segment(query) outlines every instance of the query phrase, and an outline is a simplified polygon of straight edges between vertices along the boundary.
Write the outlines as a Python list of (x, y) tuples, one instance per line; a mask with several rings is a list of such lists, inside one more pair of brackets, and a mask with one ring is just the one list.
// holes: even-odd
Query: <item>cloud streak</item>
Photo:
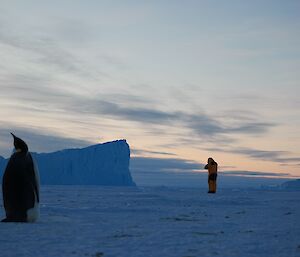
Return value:
[(200, 163), (198, 163), (194, 161), (174, 158), (164, 158), (144, 157), (134, 157), (131, 159), (130, 166), (132, 171), (141, 173), (146, 172), (159, 172), (180, 171), (185, 171), (189, 172), (198, 170), (203, 169), (204, 165)]
[(1, 29), (0, 26), (0, 44), (21, 50), (23, 54), (25, 53), (31, 55), (30, 61), (38, 65), (44, 65), (48, 68), (54, 68), (58, 71), (62, 71), (75, 74), (88, 74), (83, 72), (85, 69), (81, 60), (76, 57), (72, 54), (61, 47), (53, 40), (44, 36), (40, 36), (34, 39), (29, 39), (24, 35), (13, 35)]
[(222, 173), (220, 174), (227, 176), (239, 176), (256, 177), (288, 177), (291, 175), (288, 173), (280, 173), (270, 172), (252, 171), (222, 171)]
[[(76, 110), (76, 112), (99, 114), (116, 118), (117, 119), (126, 120), (140, 123), (148, 126), (149, 124), (156, 125), (176, 126), (188, 129), (194, 132), (195, 135), (206, 137), (213, 137), (221, 135), (232, 135), (237, 134), (256, 135), (266, 133), (270, 127), (276, 126), (272, 123), (240, 120), (240, 125), (227, 125), (222, 123), (222, 121), (204, 113), (192, 114), (185, 112), (170, 112), (159, 110), (154, 108), (134, 107), (120, 105), (116, 102), (100, 100), (93, 98), (78, 99), (76, 100), (72, 97), (73, 101), (72, 106), (64, 106), (70, 110), (68, 111)], [(104, 95), (103, 99), (105, 99)]]
[(0, 146), (0, 151), (4, 153), (8, 156), (13, 149), (13, 140), (10, 134), (11, 131), (17, 136), (23, 139), (28, 145), (30, 151), (39, 152), (50, 152), (59, 150), (67, 148), (73, 148), (84, 147), (88, 146), (92, 144), (91, 142), (79, 139), (70, 138), (57, 135), (42, 133), (36, 129), (20, 127), (16, 126), (12, 126), (10, 129), (6, 129), (0, 128), (0, 141), (2, 142)]
[(172, 156), (176, 156), (176, 154), (167, 152), (152, 151), (139, 149), (131, 149), (131, 153), (136, 156), (144, 156), (148, 154), (153, 155), (159, 155)]
[[(207, 138), (240, 134), (249, 135), (259, 135), (267, 132), (269, 128), (275, 126), (275, 124), (264, 122), (260, 122), (243, 118), (237, 121), (238, 125), (226, 125), (222, 120), (204, 113), (192, 114), (186, 112), (180, 111), (169, 112), (160, 110), (155, 107), (151, 108), (151, 102), (148, 101), (147, 107), (140, 107), (142, 99), (129, 95), (125, 96), (122, 94), (114, 94), (114, 101), (111, 100), (111, 95), (99, 94), (95, 96), (75, 94), (67, 90), (52, 86), (51, 82), (37, 76), (20, 74), (18, 75), (8, 76), (1, 79), (2, 89), (1, 94), (13, 100), (20, 99), (19, 103), (40, 108), (42, 106), (47, 106), (48, 111), (60, 109), (68, 113), (79, 114), (84, 115), (88, 114), (105, 116), (112, 119), (137, 122), (146, 126), (153, 126), (158, 125), (173, 126), (175, 125), (189, 130), (193, 132), (195, 136), (199, 136)], [(126, 104), (119, 104), (123, 102)]]
[(286, 151), (271, 151), (261, 150), (249, 148), (242, 147), (238, 147), (236, 148), (209, 148), (205, 149), (214, 152), (224, 152), (242, 155), (249, 157), (252, 159), (267, 161), (270, 161), (284, 164), (287, 163), (287, 164), (291, 162), (299, 162), (300, 158), (298, 157), (285, 157), (293, 153)]

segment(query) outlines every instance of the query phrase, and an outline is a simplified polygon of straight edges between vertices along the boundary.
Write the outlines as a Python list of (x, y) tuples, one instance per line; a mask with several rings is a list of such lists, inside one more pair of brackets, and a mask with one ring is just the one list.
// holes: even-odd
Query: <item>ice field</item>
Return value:
[[(9, 223), (0, 223), (0, 250), (1, 256), (9, 257), (16, 256), (21, 257), (56, 256), (74, 257), (81, 256), (101, 256), (140, 257), (144, 256), (181, 257), (212, 256), (235, 257), (260, 256), (264, 257), (271, 256), (286, 257), (300, 256), (300, 191), (268, 190), (222, 189), (215, 195), (207, 194), (205, 189), (158, 187), (112, 187), (90, 186), (41, 186), (41, 216), (38, 222), (33, 224)], [(0, 215), (4, 217), (4, 212), (1, 198)]]

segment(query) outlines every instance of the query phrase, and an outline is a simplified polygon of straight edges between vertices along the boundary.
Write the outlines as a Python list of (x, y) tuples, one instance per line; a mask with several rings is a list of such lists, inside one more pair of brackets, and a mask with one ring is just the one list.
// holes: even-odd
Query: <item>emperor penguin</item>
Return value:
[(1, 222), (35, 222), (39, 217), (39, 188), (40, 188), (38, 167), (28, 150), (27, 144), (21, 139), (17, 137), (12, 133), (11, 134), (13, 137), (15, 150), (8, 162), (3, 176), (2, 187), (3, 199), (6, 216)]

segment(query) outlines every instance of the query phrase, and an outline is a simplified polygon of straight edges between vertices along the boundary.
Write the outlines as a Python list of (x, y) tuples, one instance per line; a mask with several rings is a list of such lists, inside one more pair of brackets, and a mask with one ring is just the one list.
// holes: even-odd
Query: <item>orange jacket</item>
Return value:
[(208, 163), (205, 167), (205, 169), (208, 169), (208, 173), (209, 175), (217, 173), (217, 168), (218, 164), (215, 162), (213, 163)]

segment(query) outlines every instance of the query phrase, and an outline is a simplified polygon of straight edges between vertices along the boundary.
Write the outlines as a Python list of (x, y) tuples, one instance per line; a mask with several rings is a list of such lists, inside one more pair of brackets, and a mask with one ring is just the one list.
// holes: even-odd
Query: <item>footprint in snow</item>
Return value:
[(218, 235), (218, 233), (212, 232), (192, 232), (193, 235), (198, 236), (214, 236)]
[(193, 222), (198, 221), (200, 220), (196, 219), (187, 217), (180, 216), (182, 217), (170, 217), (162, 218), (160, 219), (165, 220), (176, 221), (176, 222), (180, 221)]
[(100, 257), (104, 256), (104, 253), (102, 252), (97, 252), (92, 256), (96, 257)]

